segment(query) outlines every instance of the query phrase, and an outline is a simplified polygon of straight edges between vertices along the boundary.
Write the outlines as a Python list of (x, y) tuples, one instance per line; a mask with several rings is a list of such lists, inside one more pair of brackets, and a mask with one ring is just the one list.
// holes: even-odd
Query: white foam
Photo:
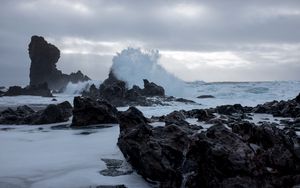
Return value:
[(71, 95), (74, 94), (80, 94), (84, 91), (87, 91), (92, 84), (94, 84), (98, 89), (101, 83), (100, 81), (94, 80), (89, 80), (89, 81), (74, 83), (69, 82), (63, 92), (65, 94)]
[(30, 187), (35, 188), (39, 187), (52, 188), (58, 187), (71, 188), (86, 187), (100, 185), (107, 185), (124, 184), (129, 187), (136, 188), (149, 186), (141, 177), (134, 173), (129, 175), (114, 177), (110, 177), (104, 176), (99, 173), (100, 170), (106, 169), (106, 165), (100, 158), (111, 158), (124, 160), (123, 156), (116, 144), (119, 133), (119, 126), (115, 125), (114, 127), (95, 130), (98, 132), (88, 135), (77, 135), (83, 130), (51, 130), (48, 125), (43, 125), (44, 131), (38, 130), (38, 126), (6, 126), (16, 128), (8, 131), (0, 131), (0, 143), (6, 147), (1, 147), (0, 160), (1, 167), (0, 170), (0, 186), (9, 185), (19, 179), (17, 187)]

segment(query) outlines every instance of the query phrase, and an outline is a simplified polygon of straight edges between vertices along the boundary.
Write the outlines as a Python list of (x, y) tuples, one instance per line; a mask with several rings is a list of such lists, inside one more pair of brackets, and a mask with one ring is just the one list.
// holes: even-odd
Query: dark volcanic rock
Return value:
[(277, 101), (267, 102), (263, 104), (260, 104), (253, 108), (253, 112), (256, 113), (264, 113), (271, 114), (275, 116), (286, 117), (291, 117), (293, 118), (300, 117), (300, 101), (299, 103), (300, 97), (300, 93), (295, 99), (286, 101)]
[[(236, 122), (231, 125), (232, 131), (221, 125), (214, 125), (205, 132), (198, 133), (192, 130), (188, 126), (171, 124), (164, 127), (153, 127), (147, 124), (144, 120), (144, 116), (136, 108), (132, 108), (127, 111), (120, 114), (120, 135), (118, 141), (118, 145), (125, 157), (137, 172), (148, 180), (160, 182), (160, 187), (272, 187), (291, 187), (300, 183), (300, 154), (299, 139), (293, 130), (287, 133), (271, 125), (263, 125), (258, 127), (253, 124), (245, 122)], [(237, 107), (234, 111), (241, 108)]]
[(175, 124), (180, 126), (181, 125), (189, 125), (189, 124), (186, 120), (185, 122), (186, 117), (185, 116), (182, 112), (178, 111), (174, 111), (164, 117), (165, 124), (168, 125)]
[(99, 93), (100, 97), (104, 99), (117, 106), (123, 106), (123, 103), (125, 103), (125, 96), (127, 91), (126, 84), (125, 82), (118, 79), (116, 77), (111, 71), (109, 74), (109, 76), (100, 86)]
[(201, 95), (196, 98), (202, 99), (209, 98), (216, 98), (214, 96), (210, 95)]
[(166, 186), (164, 187), (179, 187), (182, 179), (182, 175), (175, 170), (180, 167), (183, 160), (183, 154), (187, 143), (189, 139), (183, 129), (173, 125), (169, 125), (164, 128), (161, 127), (154, 129), (143, 121), (145, 118), (142, 113), (135, 108), (132, 108), (121, 114), (120, 123), (120, 136), (118, 140), (118, 145), (125, 157), (138, 172), (145, 178), (155, 181), (163, 182)]
[(295, 97), (296, 102), (300, 103), (300, 92), (296, 98)]
[(24, 124), (29, 124), (33, 125), (40, 124), (46, 124), (62, 122), (68, 121), (68, 120), (72, 115), (72, 107), (70, 103), (66, 101), (64, 102), (56, 105), (52, 104), (48, 105), (44, 110), (41, 110), (36, 112), (29, 107), (25, 105), (26, 106), (20, 106), (15, 110), (8, 108), (0, 113), (0, 124), (17, 124), (15, 125)]
[(175, 98), (175, 101), (184, 103), (188, 104), (191, 103), (189, 104), (194, 104), (197, 102), (194, 101), (182, 98)]
[(234, 113), (244, 113), (244, 108), (239, 104), (235, 104), (233, 105), (225, 105), (217, 106), (216, 108), (216, 112), (220, 114), (230, 115)]
[(71, 73), (69, 76), (69, 81), (73, 83), (76, 83), (90, 80), (90, 78), (82, 73), (79, 69), (76, 73)]
[(117, 118), (118, 110), (113, 106), (107, 102), (105, 101), (98, 100), (94, 100), (90, 98), (79, 97), (75, 97), (74, 100), (73, 120), (71, 126), (76, 127), (80, 127), (90, 125), (101, 124), (116, 123), (118, 122)]
[(210, 112), (208, 110), (202, 109), (198, 109), (200, 110), (197, 110), (195, 117), (198, 118), (198, 121), (207, 121), (215, 117), (215, 115), (214, 115)]
[(134, 85), (131, 89), (127, 88), (126, 82), (118, 79), (115, 75), (112, 70), (111, 70), (107, 79), (101, 84), (99, 89), (97, 89), (94, 84), (90, 87), (89, 91), (84, 91), (82, 94), (83, 97), (89, 97), (95, 99), (105, 100), (115, 106), (134, 106), (139, 105), (143, 106), (162, 105), (168, 105), (167, 101), (168, 102), (174, 101), (186, 103), (196, 103), (190, 100), (180, 98), (178, 99), (174, 97), (166, 97), (163, 87), (159, 86), (154, 83), (144, 79), (144, 87), (142, 90), (139, 86)]
[(73, 109), (70, 103), (66, 101), (56, 105), (55, 104), (51, 104), (46, 107), (46, 109), (42, 110), (38, 118), (34, 123), (35, 124), (47, 124), (60, 122), (64, 122), (69, 120), (69, 119), (72, 115), (72, 109)]
[(23, 88), (19, 86), (13, 86), (9, 87), (8, 91), (3, 95), (7, 96), (11, 96), (26, 95), (40, 96), (47, 97), (52, 97), (52, 95), (50, 89), (48, 87), (47, 83), (42, 83), (44, 84), (35, 85), (31, 85), (24, 88)]
[[(135, 107), (128, 107), (130, 108), (126, 111), (119, 114), (118, 118), (121, 130), (125, 130), (129, 127), (147, 123), (148, 121), (143, 115), (141, 111), (140, 111)], [(125, 126), (127, 127), (122, 127)]]
[(152, 82), (150, 82), (146, 79), (143, 80), (144, 84), (144, 89), (142, 91), (143, 95), (152, 97), (153, 96), (165, 96), (165, 92), (163, 87), (159, 86)]
[(30, 86), (37, 85), (44, 83), (48, 83), (50, 89), (60, 90), (66, 86), (68, 82), (74, 82), (76, 83), (80, 81), (86, 81), (90, 79), (86, 76), (85, 76), (79, 71), (70, 75), (64, 74), (59, 70), (57, 69), (56, 64), (60, 57), (60, 50), (55, 46), (47, 42), (43, 37), (37, 36), (32, 36), (31, 41), (29, 45), (29, 56), (31, 60), (30, 73)]

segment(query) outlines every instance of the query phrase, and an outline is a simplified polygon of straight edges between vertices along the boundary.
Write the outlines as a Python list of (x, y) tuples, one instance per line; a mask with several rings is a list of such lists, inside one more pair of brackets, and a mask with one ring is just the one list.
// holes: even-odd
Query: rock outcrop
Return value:
[(293, 118), (300, 117), (300, 93), (297, 97), (291, 100), (285, 101), (276, 101), (268, 102), (263, 104), (257, 105), (257, 106), (253, 108), (253, 112), (256, 113), (264, 113), (271, 114), (275, 116), (282, 117), (291, 117)]
[(165, 92), (163, 87), (159, 86), (156, 84), (152, 82), (150, 82), (146, 79), (143, 80), (144, 84), (144, 89), (141, 90), (141, 91), (143, 95), (152, 97), (155, 96), (165, 96)]
[(52, 97), (52, 94), (49, 88), (48, 87), (47, 83), (42, 83), (44, 84), (34, 85), (30, 85), (24, 88), (23, 88), (19, 86), (13, 86), (9, 87), (9, 89), (2, 95), (6, 96), (10, 96), (27, 95), (39, 96), (48, 97)]
[(73, 118), (71, 127), (82, 127), (90, 125), (103, 124), (108, 124), (117, 123), (118, 121), (117, 119), (118, 111), (115, 107), (108, 103), (109, 102), (98, 100), (94, 100), (90, 98), (79, 97), (75, 97), (74, 99), (74, 103)]
[(128, 89), (126, 82), (123, 81), (117, 78), (111, 70), (108, 77), (100, 86), (98, 90), (95, 85), (91, 85), (89, 91), (82, 92), (82, 96), (96, 99), (105, 100), (112, 104), (116, 106), (134, 106), (139, 105), (143, 106), (160, 105), (167, 105), (167, 103), (173, 101), (187, 103), (196, 103), (192, 101), (180, 98), (178, 99), (174, 97), (169, 97), (165, 96), (165, 92), (163, 87), (156, 84), (145, 79), (144, 80), (144, 87), (143, 89), (138, 86), (134, 85), (132, 88)]
[(72, 115), (72, 107), (70, 103), (66, 101), (65, 102), (55, 105), (56, 104), (51, 104), (47, 106), (44, 110), (36, 111), (25, 105), (26, 106), (20, 106), (15, 110), (8, 108), (0, 113), (0, 124), (5, 124), (9, 125), (16, 124), (14, 125), (26, 124), (33, 125), (42, 124), (46, 124), (62, 122), (68, 121), (68, 120)]
[[(118, 145), (125, 157), (137, 172), (143, 176), (147, 180), (160, 183), (160, 187), (226, 187), (291, 187), (300, 184), (300, 154), (299, 139), (293, 130), (285, 131), (268, 124), (257, 126), (251, 123), (242, 121), (228, 122), (219, 125), (215, 125), (204, 132), (197, 132), (185, 125), (177, 125), (182, 120), (178, 112), (174, 113), (172, 117), (178, 117), (180, 121), (176, 121), (163, 127), (152, 127), (146, 121), (142, 113), (135, 108), (130, 108), (129, 110), (121, 113), (119, 121), (120, 127), (120, 135), (118, 141)], [(232, 130), (227, 128), (223, 125), (230, 125)], [(224, 111), (228, 114), (228, 110)]]
[(76, 83), (80, 81), (84, 81), (91, 80), (87, 76), (83, 75), (79, 70), (77, 73), (71, 73), (70, 75), (64, 74), (59, 70), (57, 69), (56, 64), (60, 57), (60, 51), (57, 47), (52, 44), (48, 43), (43, 37), (39, 36), (32, 36), (31, 41), (29, 45), (29, 56), (31, 60), (30, 73), (30, 86), (38, 85), (46, 82), (48, 84), (49, 88), (55, 90), (59, 90), (63, 88), (70, 82)]

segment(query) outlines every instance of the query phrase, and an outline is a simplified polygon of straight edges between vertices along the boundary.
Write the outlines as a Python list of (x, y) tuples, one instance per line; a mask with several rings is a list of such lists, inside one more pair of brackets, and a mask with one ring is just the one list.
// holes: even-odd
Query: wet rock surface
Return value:
[(118, 111), (114, 106), (109, 103), (105, 101), (99, 100), (94, 100), (90, 98), (80, 97), (75, 97), (74, 100), (73, 118), (72, 122), (71, 127), (84, 127), (89, 125), (104, 124), (109, 124), (118, 123), (117, 114), (118, 116)]
[(31, 39), (28, 50), (29, 52), (29, 56), (31, 60), (30, 73), (30, 86), (38, 85), (43, 83), (47, 83), (50, 89), (59, 90), (63, 88), (70, 82), (76, 83), (80, 81), (86, 81), (91, 79), (84, 75), (79, 71), (76, 73), (71, 73), (70, 75), (64, 74), (59, 70), (57, 69), (56, 65), (60, 57), (60, 51), (57, 47), (52, 44), (48, 43), (43, 37), (39, 36), (32, 36)]
[[(198, 109), (186, 111), (175, 111), (165, 116), (151, 118), (152, 121), (164, 121), (167, 125), (155, 127), (150, 126), (143, 114), (133, 107), (126, 111), (121, 113), (119, 121), (120, 127), (120, 133), (118, 141), (118, 146), (128, 161), (138, 173), (148, 180), (160, 183), (160, 187), (292, 187), (300, 184), (300, 139), (294, 131), (295, 127), (290, 125), (296, 125), (299, 120), (295, 118), (286, 122), (286, 128), (282, 129), (276, 128), (279, 124), (266, 121), (262, 123), (258, 126), (250, 122), (251, 118), (251, 114), (254, 108), (237, 105), (226, 105), (208, 109)], [(186, 120), (186, 118), (196, 118), (200, 121), (206, 123), (210, 123), (213, 125), (205, 131), (200, 131), (193, 129)], [(285, 101), (286, 105), (295, 105), (296, 99), (289, 101)]]
[(72, 115), (72, 107), (70, 103), (66, 101), (64, 102), (56, 105), (52, 104), (48, 105), (45, 109), (37, 111), (35, 111), (26, 105), (17, 107), (16, 111), (8, 107), (7, 109), (0, 112), (0, 124), (6, 124), (10, 125), (15, 124), (15, 125), (26, 124), (34, 125), (41, 124), (46, 124), (62, 122), (68, 121), (68, 120)]

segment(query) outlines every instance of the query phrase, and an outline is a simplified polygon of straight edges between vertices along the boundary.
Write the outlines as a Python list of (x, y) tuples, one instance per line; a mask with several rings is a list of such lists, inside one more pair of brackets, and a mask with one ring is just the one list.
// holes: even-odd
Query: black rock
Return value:
[(214, 96), (210, 95), (201, 95), (196, 98), (202, 99), (209, 98), (216, 98)]
[[(138, 105), (145, 106), (150, 106), (156, 104), (163, 104), (162, 101), (166, 100), (164, 94), (164, 89), (160, 86), (156, 85), (155, 83), (151, 83), (144, 79), (145, 88), (141, 89), (141, 88), (135, 85), (131, 89), (127, 88), (127, 83), (117, 78), (113, 71), (111, 70), (107, 79), (100, 85), (98, 90), (93, 84), (89, 90), (82, 93), (82, 96), (91, 98), (96, 99), (105, 100), (115, 106), (134, 106)], [(149, 97), (158, 97), (158, 99), (149, 98)]]
[(125, 98), (125, 97), (127, 90), (126, 84), (125, 82), (118, 79), (116, 77), (112, 72), (109, 73), (109, 77), (100, 85), (99, 93), (101, 98), (108, 101), (112, 104), (118, 106), (123, 106), (124, 103), (126, 103)]
[(72, 127), (81, 127), (90, 125), (101, 124), (117, 123), (118, 122), (117, 118), (118, 110), (113, 106), (112, 105), (105, 101), (98, 100), (94, 100), (90, 98), (79, 97), (75, 97), (74, 100), (74, 105)]
[(206, 121), (210, 120), (216, 116), (214, 115), (210, 112), (207, 110), (203, 109), (199, 109), (198, 111), (197, 109), (196, 115), (195, 115), (197, 119), (198, 117), (198, 121)]
[(184, 125), (186, 126), (190, 124), (185, 120), (186, 118), (184, 114), (185, 113), (183, 113), (179, 111), (174, 111), (164, 117), (165, 124), (168, 125), (175, 124), (181, 126), (179, 125)]
[(217, 106), (216, 108), (216, 112), (220, 114), (230, 115), (234, 113), (243, 113), (245, 112), (243, 107), (239, 104), (236, 104), (232, 105), (225, 105)]
[(299, 94), (295, 99), (286, 101), (277, 101), (267, 102), (263, 104), (260, 104), (253, 108), (252, 112), (257, 113), (263, 113), (272, 114), (273, 116), (284, 117), (291, 117), (293, 118), (300, 117), (300, 111)]
[(121, 133), (124, 130), (128, 129), (128, 127), (135, 126), (140, 124), (144, 124), (148, 122), (148, 120), (144, 117), (142, 112), (140, 111), (135, 107), (128, 107), (130, 108), (126, 111), (119, 114), (118, 118), (120, 126)]
[(153, 96), (165, 96), (165, 92), (163, 87), (159, 86), (152, 82), (150, 82), (146, 79), (143, 80), (144, 84), (144, 89), (142, 91), (143, 95), (152, 97)]
[(34, 123), (35, 124), (48, 124), (62, 122), (68, 121), (69, 119), (72, 115), (72, 109), (73, 109), (70, 103), (66, 101), (65, 102), (55, 105), (56, 104), (51, 104), (46, 107), (46, 109), (42, 110), (38, 118)]
[(43, 84), (35, 85), (31, 85), (24, 88), (23, 88), (19, 86), (11, 86), (7, 91), (4, 95), (6, 96), (10, 96), (27, 95), (39, 96), (48, 97), (52, 97), (52, 95), (50, 89), (48, 87), (47, 83), (41, 83)]
[[(160, 187), (251, 187), (292, 187), (300, 183), (300, 153), (299, 140), (293, 131), (286, 132), (277, 128), (273, 125), (265, 124), (259, 127), (247, 122), (236, 121), (231, 124), (232, 130), (228, 129), (222, 125), (214, 125), (205, 132), (198, 133), (186, 126), (173, 124), (162, 127), (153, 127), (147, 124), (142, 113), (135, 108), (132, 108), (127, 111), (120, 114), (120, 135), (118, 141), (118, 146), (128, 161), (138, 173), (148, 180), (160, 183)], [(240, 106), (235, 106), (234, 111), (241, 111)], [(233, 113), (231, 109), (230, 111), (225, 110), (226, 113)]]
[(300, 103), (300, 92), (297, 97), (295, 99), (296, 102)]
[(188, 104), (190, 103), (193, 104), (197, 103), (195, 101), (182, 98), (175, 98), (176, 103), (177, 102), (180, 102)]
[(57, 69), (56, 64), (60, 57), (60, 51), (57, 47), (52, 44), (48, 43), (43, 37), (39, 36), (32, 36), (31, 39), (28, 50), (29, 50), (29, 56), (31, 60), (30, 73), (30, 86), (38, 85), (43, 83), (47, 83), (50, 89), (59, 90), (65, 87), (69, 83), (67, 82), (72, 82), (76, 83), (80, 81), (86, 81), (91, 79), (84, 75), (79, 71), (70, 75), (64, 74), (59, 70)]
[(25, 105), (26, 106), (20, 106), (15, 110), (11, 110), (13, 109), (9, 108), (5, 110), (0, 113), (0, 124), (9, 124), (7, 125), (14, 124), (18, 125), (21, 124), (28, 124), (32, 125), (41, 124), (46, 124), (62, 122), (68, 121), (68, 120), (72, 115), (72, 107), (70, 103), (66, 101), (64, 102), (56, 105), (52, 104), (48, 105), (44, 110), (41, 110), (36, 112), (29, 107)]

